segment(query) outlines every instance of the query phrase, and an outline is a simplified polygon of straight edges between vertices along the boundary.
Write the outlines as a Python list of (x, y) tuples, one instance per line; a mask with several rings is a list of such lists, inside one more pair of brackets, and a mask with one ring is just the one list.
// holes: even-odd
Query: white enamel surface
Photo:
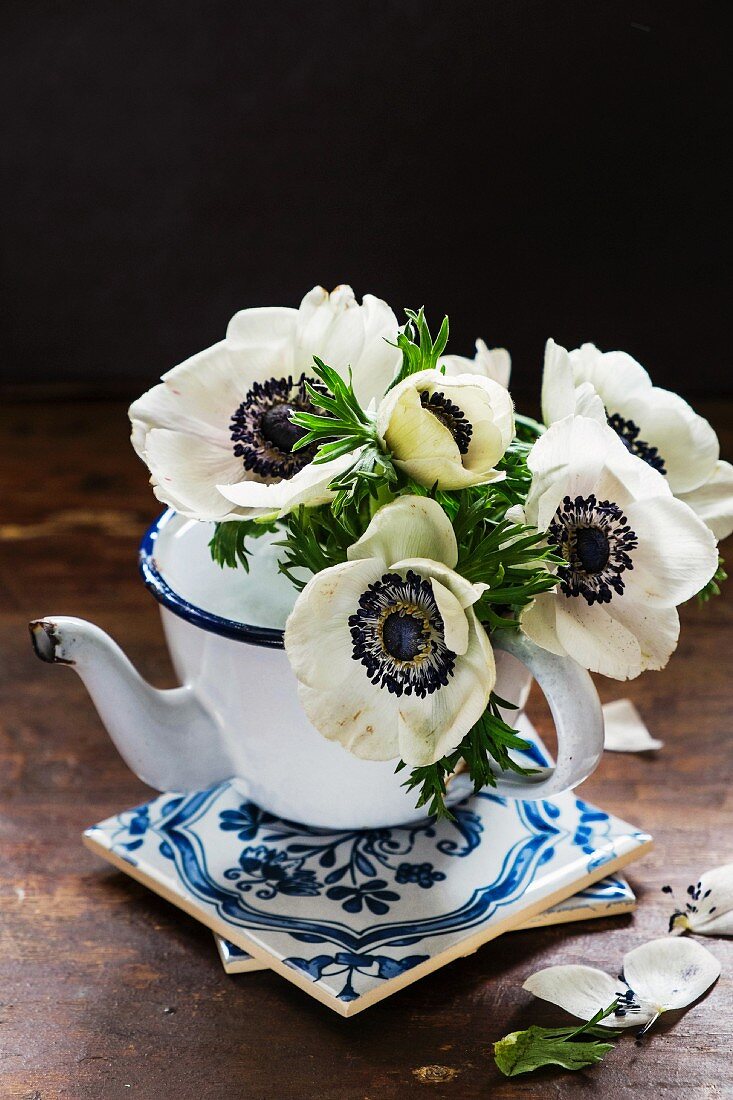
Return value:
[[(495, 648), (510, 654), (523, 663), (536, 679), (548, 702), (557, 729), (557, 760), (554, 768), (540, 770), (536, 775), (523, 778), (508, 772), (499, 781), (500, 794), (531, 799), (546, 798), (577, 786), (597, 767), (603, 752), (603, 718), (600, 701), (589, 673), (573, 661), (540, 649), (525, 637), (503, 634), (493, 639)], [(499, 681), (497, 681), (497, 694), (504, 699)]]
[[(359, 759), (323, 737), (309, 723), (298, 700), (296, 680), (283, 649), (269, 648), (213, 634), (161, 607), (163, 623), (173, 662), (184, 688), (160, 693), (144, 684), (115, 645), (100, 630), (78, 620), (54, 619), (61, 644), (56, 654), (74, 662), (123, 757), (139, 776), (159, 790), (192, 790), (235, 776), (241, 793), (278, 816), (329, 828), (367, 828), (418, 821), (425, 813), (414, 809), (415, 796), (402, 789), (405, 773), (395, 774), (394, 763)], [(162, 526), (155, 548), (156, 565), (172, 589), (195, 605), (231, 620), (281, 628), (296, 596), (294, 588), (276, 572), (272, 539), (264, 537), (255, 543), (248, 575), (242, 570), (222, 570), (211, 561), (207, 547), (212, 527), (174, 516)], [(588, 675), (571, 661), (541, 651), (524, 639), (499, 643), (528, 665), (542, 686), (558, 726), (558, 764), (527, 781), (511, 775), (499, 777), (499, 792), (513, 798), (538, 798), (577, 785), (596, 766), (603, 745), (599, 703)], [(523, 706), (529, 687), (529, 674), (507, 653), (497, 650), (497, 693)], [(471, 786), (465, 775), (454, 778), (448, 793), (449, 804), (464, 798)]]

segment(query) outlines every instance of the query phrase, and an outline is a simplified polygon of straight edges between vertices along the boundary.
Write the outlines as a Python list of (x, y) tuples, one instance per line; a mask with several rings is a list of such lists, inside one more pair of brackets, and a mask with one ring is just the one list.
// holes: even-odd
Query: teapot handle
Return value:
[(544, 767), (528, 777), (507, 770), (497, 773), (497, 794), (516, 799), (537, 800), (570, 790), (586, 779), (596, 768), (601, 758), (604, 745), (604, 723), (600, 701), (590, 674), (571, 658), (557, 655), (539, 647), (524, 635), (498, 631), (492, 638), (493, 646), (508, 653), (517, 659), (528, 669), (544, 693), (556, 727), (557, 743), (557, 759), (554, 767)]

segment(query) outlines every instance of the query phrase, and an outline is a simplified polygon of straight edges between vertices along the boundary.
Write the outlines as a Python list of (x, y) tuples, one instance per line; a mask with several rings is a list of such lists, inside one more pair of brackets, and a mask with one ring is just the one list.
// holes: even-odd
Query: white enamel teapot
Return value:
[[(163, 624), (174, 667), (183, 686), (159, 691), (143, 680), (114, 641), (95, 625), (76, 618), (47, 616), (30, 624), (36, 654), (44, 660), (70, 666), (81, 676), (116, 747), (138, 777), (161, 792), (201, 789), (231, 778), (246, 797), (274, 815), (313, 826), (336, 829), (371, 828), (411, 823), (425, 816), (413, 806), (417, 794), (404, 790), (405, 772), (395, 774), (395, 762), (361, 760), (319, 734), (310, 724), (298, 701), (297, 684), (283, 647), (283, 627), (297, 593), (279, 571), (272, 536), (263, 536), (254, 543), (249, 570), (223, 570), (212, 561), (207, 547), (212, 526), (186, 519), (169, 510), (147, 531), (140, 550), (141, 577), (160, 604)], [(557, 762), (526, 778), (510, 772), (497, 774), (497, 793), (510, 798), (537, 799), (557, 794), (582, 782), (596, 768), (603, 750), (603, 721), (599, 700), (589, 674), (573, 661), (542, 650), (522, 636), (495, 633), (492, 637), (497, 662), (497, 695), (523, 708), (533, 675), (544, 692), (557, 728)], [(454, 804), (468, 794), (472, 786), (465, 775), (457, 775), (450, 784), (447, 803)]]

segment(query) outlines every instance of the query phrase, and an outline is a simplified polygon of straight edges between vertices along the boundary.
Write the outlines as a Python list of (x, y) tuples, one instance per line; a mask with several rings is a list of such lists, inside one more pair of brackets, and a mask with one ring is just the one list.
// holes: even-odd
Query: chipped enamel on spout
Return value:
[[(231, 775), (231, 761), (224, 750), (224, 741), (213, 714), (203, 706), (191, 684), (167, 691), (156, 690), (142, 678), (116, 643), (94, 624), (73, 617), (59, 617), (52, 620), (40, 620), (30, 625), (35, 652), (42, 660), (71, 666), (83, 681), (112, 740), (128, 766), (147, 784), (161, 791), (205, 788)], [(207, 746), (204, 755), (197, 752), (201, 745)]]
[[(32, 643), (40, 659), (72, 668), (81, 677), (117, 749), (138, 777), (158, 790), (190, 791), (233, 779), (243, 795), (277, 816), (318, 827), (341, 829), (385, 827), (419, 821), (425, 812), (414, 808), (415, 794), (403, 790), (404, 773), (394, 774), (395, 761), (363, 761), (320, 735), (309, 722), (298, 701), (297, 684), (283, 647), (282, 630), (297, 593), (278, 569), (273, 535), (254, 541), (249, 571), (222, 569), (211, 561), (208, 549), (211, 527), (168, 512), (148, 530), (140, 550), (141, 577), (159, 603), (168, 646), (182, 687), (159, 691), (144, 681), (115, 642), (95, 625), (76, 618), (47, 616), (31, 624)], [(588, 673), (574, 662), (541, 650), (526, 639), (510, 635), (491, 638), (497, 653), (497, 695), (524, 707), (533, 675), (543, 689), (557, 726), (558, 756), (556, 765), (527, 778), (511, 773), (498, 775), (498, 793), (513, 798), (542, 799), (577, 785), (595, 769), (603, 750), (603, 721), (599, 700)], [(449, 787), (448, 802), (453, 805), (472, 790), (467, 776), (458, 774)], [(516, 723), (516, 710), (505, 717)]]

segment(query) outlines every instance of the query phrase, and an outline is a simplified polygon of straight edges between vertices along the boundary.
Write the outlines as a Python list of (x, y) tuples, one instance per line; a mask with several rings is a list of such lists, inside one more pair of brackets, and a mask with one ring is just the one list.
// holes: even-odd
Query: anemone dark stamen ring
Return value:
[(617, 412), (607, 416), (608, 425), (613, 429), (630, 452), (643, 460), (665, 476), (667, 472), (663, 458), (659, 455), (658, 448), (639, 438), (640, 429), (633, 420), (623, 418)]
[(305, 387), (306, 381), (317, 386), (317, 381), (302, 374), (295, 383), (291, 376), (270, 379), (263, 383), (255, 382), (233, 415), (229, 424), (235, 457), (241, 458), (245, 469), (265, 478), (289, 479), (312, 460), (316, 449), (315, 445), (293, 452), (293, 446), (306, 434), (305, 430), (292, 422), (290, 417), (293, 412), (315, 411)]
[(621, 574), (633, 568), (632, 553), (638, 546), (638, 537), (630, 527), (625, 516), (617, 505), (608, 501), (598, 501), (592, 493), (586, 498), (578, 496), (573, 500), (567, 495), (555, 514), (548, 530), (548, 541), (556, 546), (568, 564), (558, 567), (559, 588), (569, 598), (581, 595), (591, 607), (595, 603), (609, 603), (614, 594), (622, 596), (626, 585)]
[(421, 699), (446, 685), (454, 672), (456, 656), (445, 644), (444, 625), (435, 600), (430, 582), (408, 569), (404, 578), (397, 574), (387, 573), (370, 585), (360, 598), (357, 611), (348, 619), (353, 646), (352, 657), (365, 667), (371, 682), (398, 696), (415, 694)]
[(461, 409), (438, 390), (429, 395), (427, 391), (421, 391), (420, 398), (422, 406), (431, 413), (450, 431), (461, 454), (467, 454), (473, 432), (473, 427)]

